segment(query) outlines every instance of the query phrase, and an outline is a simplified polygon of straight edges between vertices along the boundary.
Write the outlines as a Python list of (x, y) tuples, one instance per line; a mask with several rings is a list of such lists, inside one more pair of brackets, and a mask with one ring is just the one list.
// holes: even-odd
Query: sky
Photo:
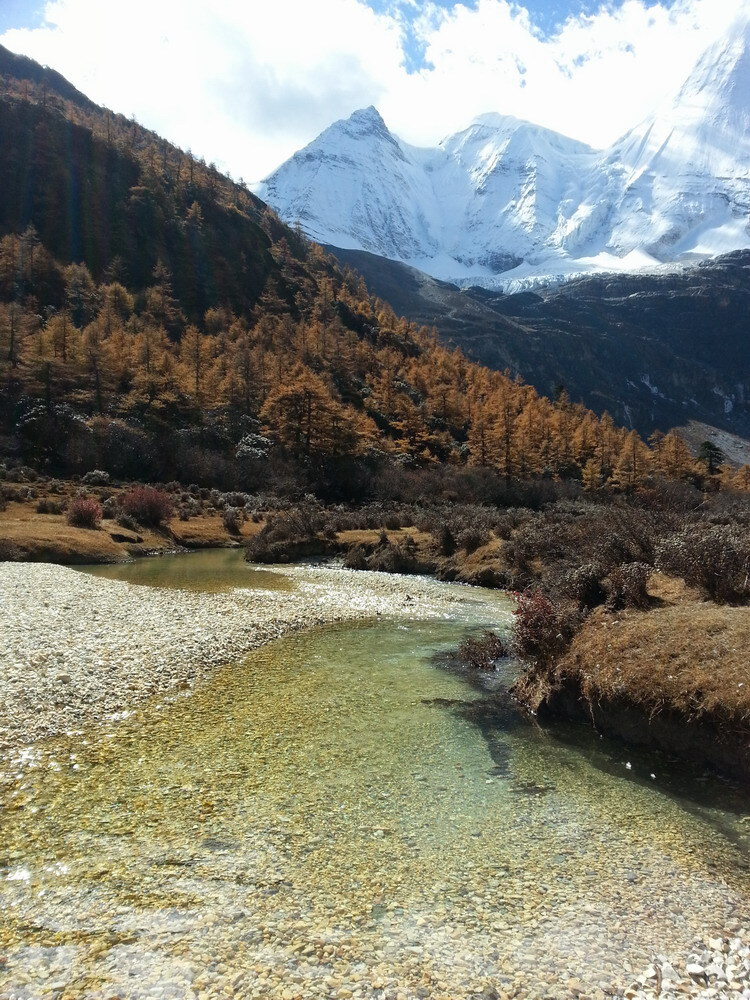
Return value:
[(487, 111), (515, 115), (599, 147), (606, 147), (679, 87), (708, 43), (727, 31), (735, 16), (750, 5), (747, 0), (406, 0), (0, 0), (0, 44), (53, 67), (94, 100), (130, 117), (251, 184), (256, 183), (335, 120), (372, 103), (394, 133), (414, 145), (433, 145)]

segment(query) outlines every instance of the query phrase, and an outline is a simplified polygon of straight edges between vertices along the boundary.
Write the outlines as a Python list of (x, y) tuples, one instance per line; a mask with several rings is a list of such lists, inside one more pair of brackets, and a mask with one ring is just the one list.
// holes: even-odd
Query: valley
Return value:
[[(602, 149), (491, 108), (437, 144), (407, 144), (385, 124), (389, 73), (413, 100), (462, 46), (454, 30), (495, 12), (553, 73), (587, 74), (587, 63), (644, 65), (639, 35), (688, 39), (701, 11), (693, 4), (609, 4), (542, 30), (524, 4), (378, 5), (342, 0), (333, 23), (326, 5), (180, 5), (179, 19), (134, 5), (115, 29), (115, 8), (69, 0), (33, 12), (42, 22), (0, 36), (0, 1000), (657, 1000), (750, 998), (750, 228), (750, 14), (744, 1), (705, 36), (687, 79), (669, 72), (647, 115)], [(246, 157), (248, 170), (304, 132), (300, 148), (257, 187), (227, 173), (222, 156)], [(62, 52), (75, 39), (72, 81), (25, 54)], [(435, 108), (457, 127), (447, 99), (474, 100), (457, 75)], [(468, 73), (506, 33), (473, 35)], [(132, 113), (155, 64), (161, 81), (147, 96), (149, 127)], [(536, 63), (510, 52), (523, 92)], [(507, 82), (480, 90), (494, 106), (512, 94)], [(597, 38), (596, 51), (575, 55), (571, 34)], [(357, 58), (319, 51), (364, 39)], [(601, 28), (631, 36), (600, 50)], [(82, 44), (106, 24), (106, 45)], [(283, 7), (284, 31), (267, 29)]]
[(746, 439), (750, 432), (750, 373), (747, 318), (750, 314), (750, 251), (739, 251), (667, 274), (606, 275), (574, 279), (563, 284), (505, 295), (475, 287), (460, 288), (369, 252), (328, 247), (338, 259), (362, 272), (370, 288), (411, 320), (437, 329), (443, 341), (458, 347), (476, 361), (525, 379), (544, 395), (552, 395), (564, 386), (571, 398), (600, 413), (608, 411), (617, 422), (647, 435), (655, 428), (665, 430), (695, 420)]

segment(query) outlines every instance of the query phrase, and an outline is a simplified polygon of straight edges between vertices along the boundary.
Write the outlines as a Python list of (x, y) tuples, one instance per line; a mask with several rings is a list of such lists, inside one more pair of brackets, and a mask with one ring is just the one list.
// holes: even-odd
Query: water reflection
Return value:
[(75, 567), (93, 575), (148, 586), (207, 592), (221, 592), (236, 588), (259, 589), (281, 591), (293, 589), (294, 583), (290, 577), (244, 562), (244, 549), (217, 549), (213, 548), (189, 553), (142, 558), (126, 563)]

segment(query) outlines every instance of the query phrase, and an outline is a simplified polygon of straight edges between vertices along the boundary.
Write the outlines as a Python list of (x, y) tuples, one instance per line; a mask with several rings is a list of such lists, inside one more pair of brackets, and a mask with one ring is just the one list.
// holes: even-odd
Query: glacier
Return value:
[(347, 250), (363, 250), (405, 263), (441, 280), (512, 291), (598, 272), (635, 272), (669, 270), (750, 245), (750, 13), (741, 13), (726, 36), (710, 45), (680, 89), (607, 150), (598, 150), (541, 126), (497, 113), (483, 114), (433, 148), (412, 147), (391, 132), (374, 106), (354, 112), (349, 118), (337, 121), (265, 179), (256, 191), (287, 222), (298, 223), (312, 239)]

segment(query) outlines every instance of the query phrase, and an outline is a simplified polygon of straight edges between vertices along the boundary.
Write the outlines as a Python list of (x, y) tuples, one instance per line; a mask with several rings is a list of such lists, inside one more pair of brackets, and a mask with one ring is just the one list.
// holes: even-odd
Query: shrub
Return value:
[(538, 666), (546, 666), (551, 664), (566, 651), (582, 620), (580, 612), (571, 605), (566, 605), (553, 600), (538, 590), (531, 590), (520, 595), (515, 611), (514, 634), (514, 645), (519, 657), (532, 661)]
[(485, 630), (479, 637), (468, 637), (461, 642), (458, 648), (458, 657), (472, 669), (484, 671), (494, 670), (498, 660), (510, 656), (510, 651), (505, 641), (495, 633), (490, 630)]
[(136, 519), (120, 510), (116, 517), (116, 522), (118, 525), (136, 533), (140, 526)]
[(607, 597), (607, 592), (603, 583), (605, 572), (599, 563), (587, 563), (577, 568), (567, 571), (563, 576), (560, 582), (560, 591), (567, 597), (576, 602), (580, 609), (591, 609), (604, 603)]
[(383, 527), (389, 530), (396, 530), (402, 527), (402, 519), (397, 513), (392, 513), (384, 516), (381, 523)]
[(101, 506), (95, 498), (83, 496), (74, 498), (69, 504), (67, 511), (67, 521), (73, 526), (90, 529), (94, 529), (98, 527), (102, 514)]
[(439, 552), (442, 556), (449, 557), (455, 553), (456, 549), (456, 543), (453, 534), (447, 524), (443, 523), (440, 527), (437, 534), (437, 543)]
[(345, 568), (356, 570), (365, 570), (368, 568), (367, 553), (366, 547), (361, 544), (357, 544), (349, 547), (344, 556), (343, 563)]
[(120, 503), (125, 514), (133, 518), (142, 525), (159, 526), (171, 517), (173, 513), (173, 505), (170, 495), (164, 491), (147, 486), (135, 486), (122, 496)]
[(118, 503), (116, 497), (111, 496), (102, 501), (103, 518), (107, 519), (111, 519), (115, 517), (119, 511)]
[(490, 535), (489, 531), (479, 528), (471, 527), (465, 529), (459, 533), (457, 540), (458, 546), (469, 555), (482, 546), (487, 544), (490, 539)]
[(325, 527), (325, 516), (319, 505), (313, 500), (307, 498), (291, 509), (281, 511), (270, 517), (257, 537), (263, 539), (263, 543), (267, 545), (284, 541), (296, 541), (313, 540)]
[(11, 541), (8, 539), (0, 538), (0, 562), (9, 561), (16, 561), (20, 559), (22, 554), (20, 549)]
[(231, 534), (235, 535), (240, 534), (245, 518), (244, 508), (230, 506), (225, 509), (223, 516), (223, 523), (226, 530)]
[(108, 472), (100, 470), (94, 470), (86, 473), (82, 478), (82, 483), (89, 485), (95, 485), (99, 486), (108, 485), (110, 481), (110, 476)]
[(664, 540), (657, 553), (657, 564), (660, 569), (682, 577), (688, 585), (699, 587), (704, 595), (719, 604), (745, 602), (750, 596), (750, 540), (745, 533), (729, 525), (700, 523), (685, 528)]
[(612, 571), (604, 582), (607, 591), (608, 602), (613, 609), (631, 608), (646, 609), (650, 604), (650, 598), (647, 589), (647, 584), (653, 568), (647, 564), (638, 562), (624, 563)]
[(229, 507), (245, 508), (247, 504), (252, 502), (253, 498), (248, 494), (237, 491), (226, 493), (224, 499)]
[(368, 560), (368, 568), (377, 571), (395, 573), (418, 573), (422, 569), (417, 558), (416, 544), (410, 537), (396, 544), (386, 541), (385, 545), (380, 543)]
[(63, 504), (59, 501), (51, 500), (48, 498), (42, 498), (37, 502), (36, 509), (36, 513), (47, 514), (53, 514), (60, 515), (63, 511)]

